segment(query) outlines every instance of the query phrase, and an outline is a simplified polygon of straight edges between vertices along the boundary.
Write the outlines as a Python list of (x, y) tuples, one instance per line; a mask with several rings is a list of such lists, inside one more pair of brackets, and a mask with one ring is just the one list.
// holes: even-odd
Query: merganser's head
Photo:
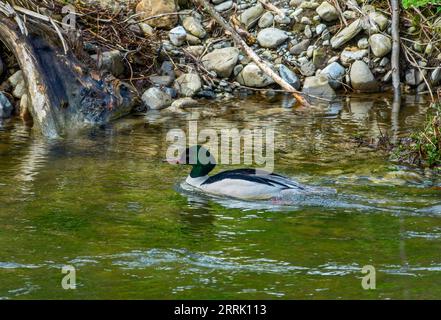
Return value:
[(196, 145), (188, 148), (182, 153), (181, 157), (177, 160), (177, 164), (186, 165), (190, 165), (193, 167), (190, 175), (192, 178), (196, 178), (200, 177), (205, 176), (215, 168), (216, 164), (215, 158), (211, 154), (207, 149), (200, 145)]

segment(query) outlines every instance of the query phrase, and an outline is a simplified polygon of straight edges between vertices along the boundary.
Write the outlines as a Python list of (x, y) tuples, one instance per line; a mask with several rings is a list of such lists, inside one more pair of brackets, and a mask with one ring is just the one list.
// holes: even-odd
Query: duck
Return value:
[(237, 169), (225, 171), (209, 176), (216, 166), (216, 161), (209, 151), (204, 147), (197, 145), (186, 149), (179, 158), (167, 162), (179, 165), (191, 165), (192, 169), (185, 181), (186, 184), (200, 191), (211, 195), (227, 197), (244, 200), (261, 200), (278, 199), (290, 194), (302, 194), (314, 191), (312, 187), (305, 186), (284, 176), (278, 174), (256, 169), (250, 168)]

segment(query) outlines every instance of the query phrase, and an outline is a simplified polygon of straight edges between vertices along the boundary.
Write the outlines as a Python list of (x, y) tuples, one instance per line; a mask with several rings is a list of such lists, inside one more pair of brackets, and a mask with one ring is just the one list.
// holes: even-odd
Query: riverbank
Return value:
[[(178, 108), (194, 103), (190, 98), (220, 99), (253, 94), (259, 91), (276, 92), (281, 89), (270, 76), (264, 73), (214, 20), (203, 8), (194, 6), (192, 1), (159, 0), (153, 4), (149, 1), (123, 1), (108, 7), (101, 1), (93, 11), (91, 6), (83, 7), (77, 4), (76, 10), (82, 14), (77, 19), (76, 28), (82, 35), (82, 51), (88, 55), (81, 54), (82, 59), (119, 79), (133, 84), (142, 98), (143, 105), (138, 107), (138, 111), (149, 109), (162, 109), (170, 107), (172, 103)], [(389, 8), (386, 1), (377, 1), (363, 5), (351, 0), (346, 3), (322, 1), (280, 1), (275, 4), (253, 0), (224, 1), (214, 0), (213, 5), (216, 11), (232, 24), (254, 52), (276, 73), (295, 89), (307, 95), (317, 96), (330, 101), (337, 95), (353, 92), (381, 92), (391, 90), (391, 34), (392, 28)], [(427, 41), (424, 34), (430, 31), (426, 27), (429, 18), (433, 31), (441, 26), (441, 18), (427, 17), (424, 23), (417, 24), (418, 19), (410, 20), (408, 12), (403, 12), (401, 22), (403, 54), (401, 60), (403, 89), (407, 92), (431, 93), (434, 97), (441, 82), (441, 43), (436, 34)], [(1, 85), (2, 91), (9, 93), (8, 99), (14, 101), (16, 113), (26, 117), (26, 102), (23, 77), (12, 61), (12, 67), (0, 69), (1, 79), (7, 80)], [(59, 18), (61, 5), (51, 8), (44, 8), (46, 14)], [(4, 115), (14, 112), (6, 103)], [(3, 53), (2, 58), (7, 60), (2, 65), (10, 66), (11, 62)]]

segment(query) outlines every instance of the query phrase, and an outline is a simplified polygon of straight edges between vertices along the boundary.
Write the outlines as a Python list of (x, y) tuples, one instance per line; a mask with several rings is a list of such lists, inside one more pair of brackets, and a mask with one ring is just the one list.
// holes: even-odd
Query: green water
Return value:
[[(402, 136), (421, 125), (428, 105), (427, 101), (406, 96), (399, 117), (391, 117), (391, 103), (387, 97), (366, 96), (342, 99), (341, 103), (300, 111), (280, 108), (282, 102), (254, 99), (211, 103), (181, 115), (152, 113), (130, 118), (65, 141), (45, 141), (37, 137), (18, 121), (3, 122), (0, 132), (0, 299), (127, 299), (315, 299), (322, 298), (403, 299), (441, 298), (441, 180), (430, 173), (400, 166), (389, 161), (382, 154), (366, 148), (357, 148), (350, 138), (355, 135), (377, 137), (381, 132), (392, 137)], [(290, 205), (267, 202), (246, 202), (217, 199), (183, 191), (179, 186), (188, 173), (188, 168), (171, 166), (162, 162), (167, 149), (166, 134), (172, 128), (187, 129), (188, 119), (197, 119), (201, 128), (249, 128), (275, 126), (275, 170), (307, 184), (337, 189), (338, 195), (299, 199)], [(77, 290), (63, 290), (61, 267), (65, 265), (76, 267)], [(364, 290), (361, 285), (363, 265), (373, 265), (376, 270), (376, 290)], [(224, 164), (215, 171), (230, 168)]]

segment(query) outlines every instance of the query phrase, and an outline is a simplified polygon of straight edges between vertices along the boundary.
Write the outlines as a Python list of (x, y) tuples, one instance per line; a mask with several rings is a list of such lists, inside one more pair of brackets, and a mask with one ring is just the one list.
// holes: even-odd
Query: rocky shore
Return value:
[[(242, 0), (210, 0), (216, 11), (233, 24), (254, 52), (289, 84), (306, 95), (316, 96), (331, 100), (339, 94), (350, 92), (378, 92), (391, 90), (391, 18), (387, 11), (366, 1), (350, 0), (344, 3), (316, 0), (309, 1), (293, 0), (270, 1)], [(274, 93), (281, 88), (251, 60), (214, 21), (206, 12), (197, 9), (191, 1), (181, 0), (141, 0), (136, 7), (136, 17), (142, 21), (134, 25), (143, 36), (160, 41), (159, 63), (155, 73), (148, 76), (148, 80), (140, 90), (144, 109), (163, 109), (172, 106), (179, 108), (194, 104), (197, 98), (219, 99), (247, 95), (262, 90)], [(414, 38), (411, 49), (416, 59), (412, 63), (402, 57), (402, 80), (405, 90), (419, 92), (435, 91), (441, 83), (441, 42), (423, 43)], [(27, 102), (23, 79), (18, 70), (1, 85), (0, 91), (0, 117), (9, 117), (13, 111), (13, 100), (20, 106), (20, 112), (25, 118)], [(127, 69), (122, 52), (113, 50), (90, 56), (97, 61), (100, 68), (108, 71), (116, 77), (121, 77)], [(415, 26), (402, 24), (402, 33), (408, 35), (415, 31)], [(0, 61), (0, 76), (5, 72), (4, 64)], [(440, 17), (434, 26), (441, 29)]]

